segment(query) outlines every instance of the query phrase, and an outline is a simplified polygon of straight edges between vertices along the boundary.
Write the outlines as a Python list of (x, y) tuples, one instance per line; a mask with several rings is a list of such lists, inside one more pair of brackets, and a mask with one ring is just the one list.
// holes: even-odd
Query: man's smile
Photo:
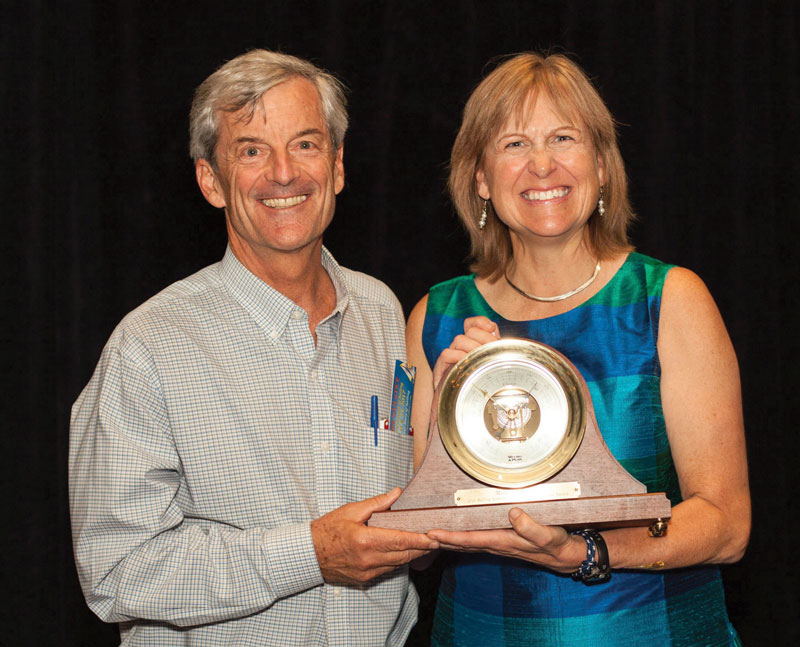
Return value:
[(269, 198), (260, 200), (261, 203), (270, 208), (281, 209), (292, 207), (302, 203), (308, 198), (308, 194), (296, 195), (297, 196)]

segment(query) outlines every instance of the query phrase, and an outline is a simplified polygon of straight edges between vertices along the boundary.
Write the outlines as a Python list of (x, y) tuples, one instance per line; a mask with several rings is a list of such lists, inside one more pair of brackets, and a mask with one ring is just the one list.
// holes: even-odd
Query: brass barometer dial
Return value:
[(571, 460), (582, 440), (586, 418), (586, 405), (575, 370), (549, 347), (528, 340), (502, 339), (475, 349), (454, 366), (441, 387), (438, 408), (438, 422), (441, 439), (452, 460), (467, 474), (489, 485), (518, 488), (534, 485), (557, 473)]

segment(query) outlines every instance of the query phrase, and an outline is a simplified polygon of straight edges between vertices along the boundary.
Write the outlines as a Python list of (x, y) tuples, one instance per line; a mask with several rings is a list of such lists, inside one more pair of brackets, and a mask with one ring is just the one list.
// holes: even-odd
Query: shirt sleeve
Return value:
[(324, 583), (315, 555), (309, 522), (274, 528), (239, 528), (210, 520), (187, 521), (181, 503), (190, 497), (179, 454), (171, 438), (168, 411), (161, 393), (157, 372), (144, 343), (121, 334), (106, 347), (93, 377), (73, 407), (71, 420), (69, 486), (74, 550), (80, 581), (89, 606), (101, 619), (112, 623), (144, 618), (187, 627), (241, 617), (263, 610), (278, 600)]

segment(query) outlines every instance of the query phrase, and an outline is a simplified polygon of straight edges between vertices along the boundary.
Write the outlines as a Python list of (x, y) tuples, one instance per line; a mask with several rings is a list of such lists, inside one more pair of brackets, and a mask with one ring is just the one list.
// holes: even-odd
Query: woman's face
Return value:
[(513, 240), (529, 241), (562, 240), (581, 232), (597, 204), (600, 186), (605, 182), (605, 170), (583, 123), (575, 123), (556, 113), (548, 96), (540, 95), (535, 105), (523, 111), (519, 120), (513, 115), (486, 147), (481, 165), (476, 174), (479, 196), (490, 199), (499, 218), (509, 227)]

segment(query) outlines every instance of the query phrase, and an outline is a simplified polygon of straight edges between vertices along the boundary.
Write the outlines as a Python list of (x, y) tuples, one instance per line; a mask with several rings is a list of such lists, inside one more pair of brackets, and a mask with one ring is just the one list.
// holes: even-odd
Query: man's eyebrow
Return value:
[(318, 128), (312, 127), (299, 132), (295, 136), (295, 138), (313, 134), (321, 136), (325, 134)]
[(239, 136), (232, 141), (236, 144), (245, 143), (262, 143), (262, 140), (260, 138), (252, 136)]
[[(250, 143), (263, 143), (262, 139), (258, 137), (249, 135), (241, 135), (233, 140), (233, 144)], [(293, 139), (309, 135), (317, 135), (324, 136), (323, 131), (318, 128), (312, 127), (296, 133), (293, 137)]]

